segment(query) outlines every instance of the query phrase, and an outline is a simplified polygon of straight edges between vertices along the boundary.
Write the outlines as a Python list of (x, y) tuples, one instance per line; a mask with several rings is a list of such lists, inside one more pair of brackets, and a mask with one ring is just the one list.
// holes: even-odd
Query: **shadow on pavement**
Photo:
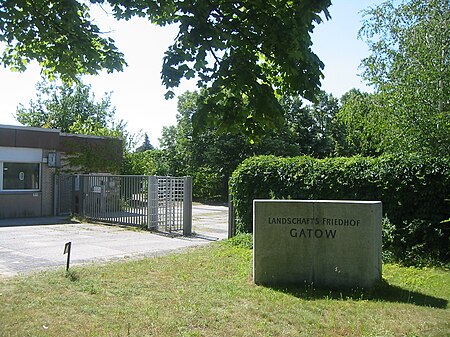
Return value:
[(49, 225), (54, 225), (69, 224), (78, 223), (73, 221), (67, 216), (63, 217), (59, 216), (60, 217), (42, 217), (20, 218), (14, 218), (0, 219), (0, 227), (5, 227), (26, 226)]

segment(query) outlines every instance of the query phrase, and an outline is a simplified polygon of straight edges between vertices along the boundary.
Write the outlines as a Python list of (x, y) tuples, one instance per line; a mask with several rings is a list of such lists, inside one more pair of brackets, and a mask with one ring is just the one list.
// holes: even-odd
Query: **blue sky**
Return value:
[[(160, 72), (164, 52), (176, 35), (176, 27), (156, 27), (144, 19), (136, 18), (129, 21), (118, 22), (104, 14), (103, 10), (97, 10), (93, 16), (103, 31), (108, 31), (118, 47), (125, 55), (128, 66), (124, 72), (111, 74), (102, 73), (98, 76), (85, 76), (83, 82), (91, 84), (96, 95), (99, 99), (107, 92), (112, 92), (111, 100), (116, 109), (116, 117), (126, 122), (131, 133), (145, 132), (149, 135), (151, 143), (157, 146), (162, 127), (176, 124), (176, 99), (164, 100), (165, 88), (161, 85)], [(361, 25), (362, 17), (360, 11), (370, 6), (381, 4), (382, 0), (336, 0), (329, 10), (333, 19), (324, 22), (315, 29), (313, 36), (313, 50), (325, 64), (324, 73), (325, 77), (322, 83), (322, 89), (338, 98), (353, 87), (368, 91), (358, 74), (361, 72), (358, 67), (362, 58), (366, 57), (369, 52), (364, 42), (357, 39), (357, 33)], [(17, 106), (21, 103), (27, 106), (29, 101), (36, 98), (35, 85), (40, 79), (39, 68), (33, 63), (25, 73), (15, 73), (0, 67), (0, 124), (18, 125), (13, 116)], [(175, 93), (180, 94), (187, 90), (195, 90), (195, 81), (184, 81)]]

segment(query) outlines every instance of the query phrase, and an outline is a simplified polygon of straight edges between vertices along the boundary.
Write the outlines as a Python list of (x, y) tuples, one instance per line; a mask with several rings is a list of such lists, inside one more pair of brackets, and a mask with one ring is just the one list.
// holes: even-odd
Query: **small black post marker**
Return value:
[(63, 255), (67, 253), (68, 254), (67, 259), (66, 271), (70, 270), (69, 269), (70, 260), (71, 246), (71, 242), (69, 242), (65, 244), (64, 252)]

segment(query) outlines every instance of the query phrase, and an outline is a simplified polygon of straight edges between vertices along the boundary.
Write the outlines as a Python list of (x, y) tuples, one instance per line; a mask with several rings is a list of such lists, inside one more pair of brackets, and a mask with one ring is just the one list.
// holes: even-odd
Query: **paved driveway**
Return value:
[(197, 234), (192, 237), (172, 237), (113, 226), (77, 223), (69, 223), (60, 218), (42, 218), (38, 220), (42, 223), (35, 226), (36, 219), (25, 219), (12, 221), (0, 220), (0, 276), (13, 276), (21, 273), (56, 267), (65, 267), (67, 255), (63, 255), (65, 242), (72, 241), (71, 265), (89, 262), (101, 262), (118, 259), (160, 255), (175, 250), (198, 245), (202, 245), (227, 237), (227, 208), (223, 206), (198, 205), (193, 206), (193, 231)]

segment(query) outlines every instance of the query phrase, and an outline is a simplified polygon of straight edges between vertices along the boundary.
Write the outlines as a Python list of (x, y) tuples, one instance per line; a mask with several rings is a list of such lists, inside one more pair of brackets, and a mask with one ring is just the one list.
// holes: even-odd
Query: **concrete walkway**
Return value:
[(86, 263), (96, 263), (127, 258), (134, 258), (148, 256), (157, 256), (188, 247), (207, 244), (227, 237), (227, 207), (196, 204), (193, 208), (193, 230), (196, 235), (189, 237), (173, 237), (115, 226), (79, 223), (74, 223), (62, 218), (14, 219), (0, 220), (0, 277), (5, 277), (51, 268), (64, 267), (68, 256), (63, 254), (65, 242), (72, 241), (71, 265)]

